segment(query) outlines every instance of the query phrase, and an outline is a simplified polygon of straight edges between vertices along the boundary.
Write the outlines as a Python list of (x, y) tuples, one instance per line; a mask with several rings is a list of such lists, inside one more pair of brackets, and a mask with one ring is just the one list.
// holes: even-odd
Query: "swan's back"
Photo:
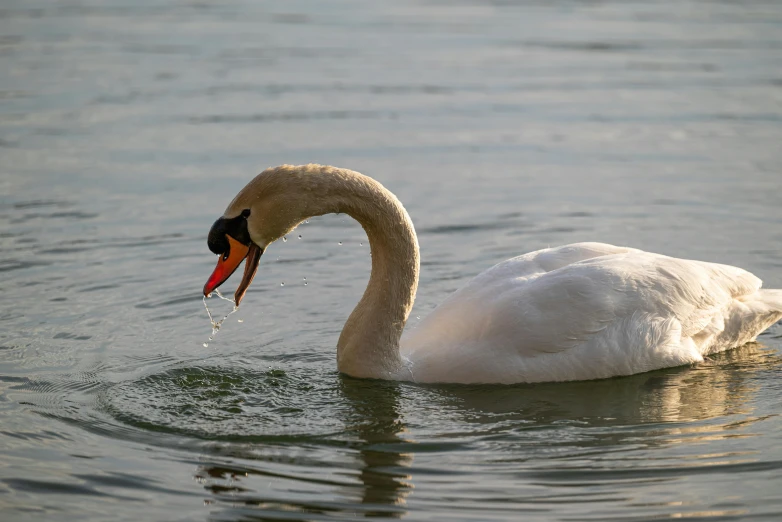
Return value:
[(782, 317), (782, 290), (760, 290), (761, 280), (742, 269), (726, 265), (678, 259), (633, 249), (597, 243), (581, 243), (533, 252), (503, 262), (482, 273), (452, 295), (402, 339), (402, 355), (408, 359), (413, 379), (420, 382), (531, 382), (588, 379), (625, 375), (701, 361), (705, 355), (744, 344)]

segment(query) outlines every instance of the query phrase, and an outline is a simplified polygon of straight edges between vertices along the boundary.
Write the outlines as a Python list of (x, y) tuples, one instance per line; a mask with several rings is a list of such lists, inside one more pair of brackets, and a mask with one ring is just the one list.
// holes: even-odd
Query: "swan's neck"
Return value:
[(348, 182), (338, 198), (337, 212), (348, 214), (359, 222), (367, 234), (371, 250), (371, 275), (363, 296), (349, 317), (340, 335), (337, 350), (338, 370), (351, 376), (369, 378), (392, 378), (402, 370), (402, 362), (399, 352), (399, 342), (414, 301), (419, 275), (419, 249), (412, 221), (399, 200), (379, 183), (363, 175), (348, 171), (341, 173), (341, 178)]
[(372, 263), (370, 279), (362, 298), (347, 320), (338, 342), (338, 369), (355, 377), (396, 379), (404, 369), (399, 352), (399, 341), (414, 300), (418, 282), (419, 266), (419, 250), (412, 222), (399, 200), (379, 183), (371, 178), (350, 170), (312, 164), (299, 166), (284, 165), (268, 169), (257, 176), (236, 196), (226, 210), (226, 215), (235, 216), (247, 209), (252, 209), (247, 231), (257, 245), (267, 245), (290, 232), (300, 223), (309, 217), (332, 213), (348, 214), (359, 222), (366, 232), (371, 246)]

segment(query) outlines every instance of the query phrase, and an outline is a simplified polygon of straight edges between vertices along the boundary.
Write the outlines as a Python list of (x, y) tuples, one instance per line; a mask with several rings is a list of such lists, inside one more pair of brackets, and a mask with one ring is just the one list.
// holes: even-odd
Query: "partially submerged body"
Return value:
[(205, 295), (217, 289), (246, 258), (244, 275), (234, 298), (237, 306), (252, 280), (264, 249), (309, 217), (330, 213), (345, 213), (357, 220), (368, 234), (372, 255), (372, 269), (367, 288), (345, 324), (337, 344), (337, 365), (340, 371), (355, 377), (452, 383), (512, 383), (593, 379), (630, 374), (702, 361), (703, 356), (747, 343), (782, 317), (782, 290), (760, 290), (761, 280), (737, 267), (681, 259), (599, 243), (579, 243), (530, 253), (503, 262), (477, 276), (468, 285), (452, 295), (413, 330), (401, 337), (417, 291), (420, 264), (417, 238), (409, 215), (396, 197), (375, 180), (353, 171), (320, 165), (282, 166), (264, 170), (239, 193), (210, 230), (208, 245), (220, 260), (204, 288)]
[(624, 375), (699, 362), (706, 355), (736, 347), (754, 340), (758, 334), (782, 317), (782, 290), (760, 290), (761, 281), (750, 273), (732, 266), (673, 258), (634, 249), (598, 243), (579, 243), (534, 252), (502, 262), (477, 276), (464, 287), (450, 296), (416, 327), (403, 335), (400, 351), (407, 364), (407, 378), (418, 382), (503, 383), (580, 380)]

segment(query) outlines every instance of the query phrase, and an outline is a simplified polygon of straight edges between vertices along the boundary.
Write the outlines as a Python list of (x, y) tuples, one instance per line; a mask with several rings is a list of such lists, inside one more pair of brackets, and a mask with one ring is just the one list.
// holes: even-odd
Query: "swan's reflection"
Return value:
[(409, 442), (404, 436), (405, 428), (399, 413), (400, 387), (398, 383), (359, 380), (343, 376), (341, 383), (342, 392), (353, 408), (344, 420), (349, 430), (355, 433), (360, 441), (359, 452), (361, 469), (358, 477), (363, 487), (359, 501), (366, 507), (365, 516), (379, 516), (400, 517), (406, 512), (404, 508), (405, 498), (413, 488), (408, 469), (413, 461), (412, 453), (403, 452), (401, 447)]
[(760, 344), (750, 344), (695, 367), (669, 369), (626, 377), (595, 381), (508, 386), (425, 386), (339, 377), (333, 392), (338, 405), (333, 412), (345, 430), (325, 436), (261, 436), (254, 442), (228, 443), (205, 454), (197, 475), (211, 493), (208, 502), (217, 502), (221, 519), (264, 520), (272, 513), (284, 514), (286, 519), (309, 519), (312, 514), (328, 516), (339, 513), (357, 517), (402, 518), (407, 513), (406, 500), (413, 490), (412, 462), (416, 445), (405, 424), (416, 426), (416, 439), (444, 441), (493, 440), (491, 462), (460, 445), (457, 463), (479, 458), (484, 473), (492, 473), (492, 467), (542, 457), (541, 465), (525, 473), (550, 473), (544, 477), (549, 488), (555, 488), (558, 480), (570, 480), (564, 460), (547, 458), (547, 449), (554, 448), (584, 459), (591, 455), (601, 455), (594, 465), (612, 467), (611, 459), (603, 458), (608, 450), (617, 459), (636, 459), (640, 447), (654, 450), (676, 444), (702, 442), (736, 436), (735, 428), (763, 419), (753, 417), (760, 372), (778, 369), (782, 356)]
[(265, 520), (279, 515), (288, 520), (310, 520), (312, 514), (327, 515), (343, 512), (352, 516), (400, 518), (406, 514), (405, 498), (413, 488), (408, 470), (412, 461), (399, 411), (400, 385), (394, 382), (370, 381), (339, 377), (336, 393), (340, 403), (334, 412), (344, 426), (344, 432), (321, 437), (306, 435), (281, 436), (277, 435), (259, 436), (253, 440), (239, 443), (223, 442), (210, 447), (208, 454), (204, 454), (195, 476), (212, 495), (205, 502), (219, 508), (220, 520)]
[[(624, 377), (592, 381), (506, 386), (452, 386), (428, 387), (428, 401), (437, 400), (437, 409), (446, 408), (459, 410), (463, 422), (481, 426), (482, 433), (505, 432), (512, 428), (529, 429), (545, 428), (564, 423), (573, 423), (590, 428), (609, 428), (623, 426), (644, 426), (648, 428), (637, 432), (648, 446), (671, 442), (671, 438), (659, 437), (661, 433), (672, 435), (684, 433), (708, 432), (710, 438), (719, 437), (715, 432), (734, 429), (737, 414), (743, 416), (745, 422), (752, 422), (754, 398), (758, 391), (757, 379), (751, 378), (761, 371), (782, 365), (782, 356), (758, 343), (751, 343), (737, 349), (716, 355), (697, 366), (667, 369)], [(601, 429), (592, 431), (580, 444), (597, 446), (619, 443), (624, 435), (620, 430)], [(727, 418), (723, 424), (697, 422), (715, 418)], [(702, 440), (692, 436), (691, 441)]]

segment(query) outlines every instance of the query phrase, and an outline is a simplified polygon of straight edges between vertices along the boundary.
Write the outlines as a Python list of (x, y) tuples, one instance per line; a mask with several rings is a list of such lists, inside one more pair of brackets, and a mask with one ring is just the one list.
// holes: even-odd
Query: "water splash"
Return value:
[[(217, 333), (220, 329), (223, 323), (229, 316), (238, 311), (238, 307), (232, 299), (223, 296), (218, 290), (214, 290), (213, 293), (203, 297), (203, 302), (212, 326), (212, 331), (207, 341), (202, 345), (206, 348), (209, 344), (209, 342), (213, 341)], [(217, 295), (220, 299), (228, 301), (233, 304), (233, 309), (219, 321), (215, 321), (213, 316), (207, 305), (206, 299), (212, 297), (212, 294)], [(240, 319), (238, 322), (242, 322)]]

